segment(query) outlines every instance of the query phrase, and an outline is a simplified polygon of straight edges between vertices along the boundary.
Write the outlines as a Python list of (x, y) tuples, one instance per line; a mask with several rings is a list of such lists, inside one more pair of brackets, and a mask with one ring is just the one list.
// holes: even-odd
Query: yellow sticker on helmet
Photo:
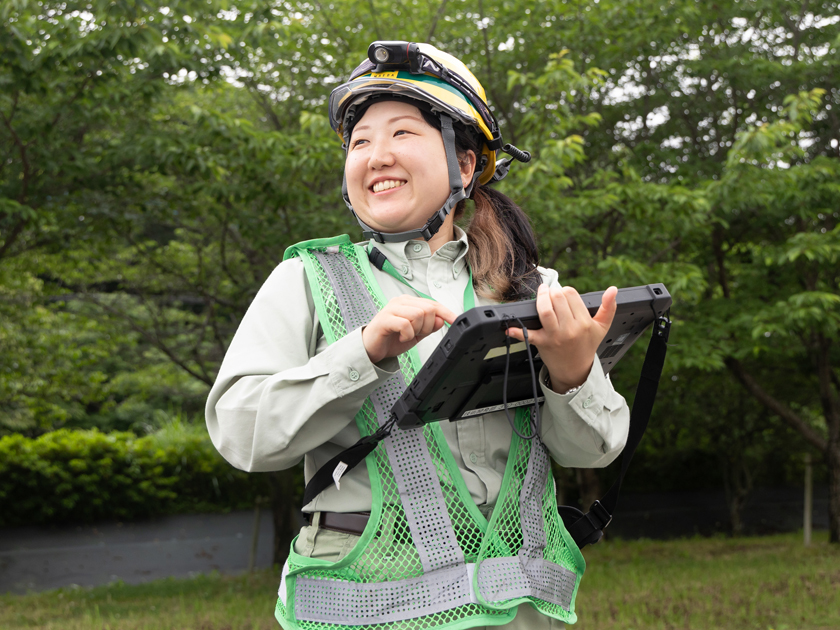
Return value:
[(370, 74), (371, 77), (380, 78), (397, 78), (398, 74), (398, 71), (389, 71), (385, 72), (380, 72), (378, 73), (374, 72)]

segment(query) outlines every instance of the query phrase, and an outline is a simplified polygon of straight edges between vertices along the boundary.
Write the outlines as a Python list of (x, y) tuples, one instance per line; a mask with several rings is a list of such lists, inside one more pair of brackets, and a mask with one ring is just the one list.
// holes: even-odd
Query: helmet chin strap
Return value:
[(346, 172), (343, 179), (342, 190), (342, 195), (346, 205), (353, 213), (362, 229), (365, 238), (372, 239), (378, 243), (403, 242), (418, 238), (422, 238), (428, 241), (438, 232), (449, 214), (459, 201), (469, 196), (483, 169), (477, 164), (474, 174), (469, 186), (465, 189), (462, 182), (459, 164), (457, 159), (454, 130), (451, 118), (445, 114), (440, 114), (441, 130), (446, 158), (450, 190), (450, 194), (443, 207), (432, 215), (422, 228), (414, 230), (396, 233), (387, 233), (378, 231), (365, 224), (356, 214), (350, 202), (347, 189)]

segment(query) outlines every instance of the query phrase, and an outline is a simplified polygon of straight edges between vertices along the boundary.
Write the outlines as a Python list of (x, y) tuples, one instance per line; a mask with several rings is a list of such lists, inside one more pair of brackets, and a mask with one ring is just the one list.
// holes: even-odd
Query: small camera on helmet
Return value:
[(421, 55), (418, 44), (404, 41), (375, 41), (368, 47), (368, 57), (372, 63), (376, 64), (375, 72), (379, 72), (404, 68), (408, 68), (412, 74), (421, 74)]

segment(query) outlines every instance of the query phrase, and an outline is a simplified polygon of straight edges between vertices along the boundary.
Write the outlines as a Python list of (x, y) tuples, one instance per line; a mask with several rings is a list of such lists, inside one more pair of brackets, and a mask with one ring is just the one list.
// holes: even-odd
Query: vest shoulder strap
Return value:
[(283, 258), (284, 261), (288, 259), (300, 256), (301, 252), (316, 249), (324, 249), (328, 247), (337, 247), (343, 245), (352, 243), (348, 234), (343, 234), (338, 236), (326, 238), (308, 240), (300, 242), (291, 246), (286, 249)]

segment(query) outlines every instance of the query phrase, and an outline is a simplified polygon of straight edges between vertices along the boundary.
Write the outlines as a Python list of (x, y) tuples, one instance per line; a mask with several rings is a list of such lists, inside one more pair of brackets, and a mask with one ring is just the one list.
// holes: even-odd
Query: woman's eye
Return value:
[(394, 135), (396, 136), (398, 135), (408, 134), (412, 133), (406, 130), (397, 130)]
[(352, 148), (358, 147), (358, 146), (363, 143), (368, 141), (364, 139), (357, 139), (352, 142), (351, 145)]

